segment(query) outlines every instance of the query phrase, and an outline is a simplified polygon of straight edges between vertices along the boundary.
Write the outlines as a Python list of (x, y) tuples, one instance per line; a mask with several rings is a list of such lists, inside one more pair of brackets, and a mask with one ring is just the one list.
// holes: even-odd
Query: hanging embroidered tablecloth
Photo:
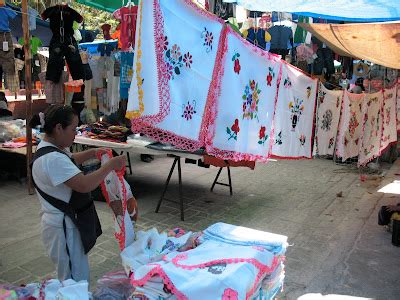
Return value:
[(217, 78), (215, 93), (210, 99), (215, 99), (208, 108), (208, 119), (209, 129), (206, 144), (207, 153), (224, 159), (239, 160), (256, 160), (264, 161), (268, 158), (270, 153), (273, 116), (276, 102), (282, 62), (278, 57), (260, 49), (244, 40), (230, 28), (228, 28), (227, 41), (221, 68)]
[(361, 138), (362, 126), (363, 104), (364, 102), (365, 94), (355, 94), (345, 91), (342, 104), (342, 115), (339, 123), (338, 138), (337, 136), (336, 155), (342, 158), (342, 161), (345, 161), (349, 158), (353, 157), (357, 157), (359, 153), (361, 145), (360, 136)]
[(362, 142), (359, 155), (358, 165), (361, 166), (366, 164), (376, 157), (380, 155), (380, 146), (382, 134), (383, 120), (382, 110), (383, 102), (383, 91), (371, 94), (366, 94), (364, 107), (363, 114), (363, 127), (361, 137)]
[[(126, 117), (130, 119), (141, 116), (142, 114), (151, 115), (159, 113), (159, 102), (154, 100), (159, 99), (158, 81), (156, 80), (157, 76), (157, 62), (154, 31), (155, 25), (154, 6), (155, 0), (150, 0), (148, 1), (140, 1), (138, 9), (137, 22), (138, 26), (137, 27), (135, 41), (135, 53), (134, 57), (133, 68), (135, 71), (132, 77), (128, 99)], [(153, 99), (153, 101), (148, 101), (144, 107), (144, 90), (146, 93), (146, 99)]]
[(397, 84), (391, 88), (384, 91), (384, 98), (383, 113), (384, 117), (383, 122), (383, 129), (381, 143), (380, 148), (380, 152), (384, 151), (390, 144), (397, 141), (397, 129), (396, 125), (397, 121), (396, 104), (396, 98)]
[(283, 63), (281, 80), (278, 93), (278, 99), (275, 113), (274, 124), (274, 144), (272, 147), (272, 155), (276, 157), (296, 159), (297, 158), (312, 158), (312, 149), (313, 129), (317, 88), (317, 79), (313, 79), (305, 75), (298, 69), (286, 63)]
[(314, 148), (314, 153), (317, 155), (333, 155), (338, 128), (341, 106), (343, 95), (343, 90), (329, 90), (325, 88), (321, 83), (318, 93), (317, 104), (318, 108), (316, 126), (316, 133)]
[[(171, 1), (165, 0), (143, 1), (143, 14), (139, 16), (139, 21), (146, 23), (145, 12), (152, 4), (154, 24), (150, 27), (140, 26), (140, 33), (146, 36), (155, 36), (155, 52), (150, 53), (155, 56), (157, 71), (154, 75), (154, 57), (145, 61), (144, 52), (151, 52), (143, 47), (135, 57), (141, 60), (141, 69), (137, 73), (136, 82), (143, 82), (138, 91), (140, 107), (140, 96), (145, 104), (142, 116), (132, 120), (133, 130), (142, 132), (160, 142), (171, 143), (182, 149), (193, 151), (204, 145), (204, 130), (203, 117), (218, 50), (223, 22), (208, 12), (200, 8), (191, 1), (187, 0)], [(148, 104), (151, 109), (146, 109)], [(158, 89), (158, 94), (154, 91)]]

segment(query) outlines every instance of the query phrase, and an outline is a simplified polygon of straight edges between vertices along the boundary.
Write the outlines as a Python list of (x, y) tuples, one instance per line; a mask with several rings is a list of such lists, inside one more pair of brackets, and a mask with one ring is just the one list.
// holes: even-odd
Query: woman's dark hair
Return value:
[[(78, 115), (77, 114), (74, 109), (70, 106), (52, 105), (45, 110), (44, 115), (44, 127), (41, 129), (47, 134), (52, 134), (53, 130), (57, 124), (61, 124), (62, 128), (66, 128), (68, 126), (72, 124), (73, 117)], [(42, 125), (39, 114), (33, 115), (31, 120), (29, 124), (32, 129), (40, 125)]]

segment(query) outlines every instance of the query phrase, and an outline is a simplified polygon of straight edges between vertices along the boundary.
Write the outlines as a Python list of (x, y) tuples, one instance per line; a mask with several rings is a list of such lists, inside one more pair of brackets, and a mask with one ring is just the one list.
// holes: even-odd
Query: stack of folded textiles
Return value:
[(272, 299), (281, 291), (284, 277), (284, 267), (283, 263), (288, 237), (223, 223), (215, 223), (200, 233), (188, 233), (178, 236), (169, 236), (154, 229), (147, 232), (139, 232), (137, 240), (123, 251), (121, 255), (126, 271), (130, 274), (131, 282), (136, 289), (133, 298), (142, 299), (250, 299), (258, 300)]
[(112, 125), (108, 123), (104, 122), (94, 122), (96, 123), (86, 124), (81, 126), (77, 129), (83, 134), (81, 135), (94, 139), (99, 139), (114, 142), (126, 142), (128, 135), (132, 133), (129, 128), (122, 126)]

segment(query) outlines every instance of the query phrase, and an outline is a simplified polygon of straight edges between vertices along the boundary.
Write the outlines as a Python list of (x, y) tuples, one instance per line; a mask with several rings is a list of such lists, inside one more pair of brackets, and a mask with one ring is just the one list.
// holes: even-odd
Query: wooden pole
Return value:
[(30, 39), (28, 15), (28, 7), (27, 0), (22, 0), (22, 24), (24, 40), (25, 67), (25, 78), (26, 100), (26, 131), (27, 149), (27, 153), (26, 157), (27, 165), (28, 191), (30, 195), (34, 193), (32, 182), (31, 169), (30, 164), (32, 160), (32, 130), (29, 124), (32, 117), (32, 95), (31, 64), (31, 58)]

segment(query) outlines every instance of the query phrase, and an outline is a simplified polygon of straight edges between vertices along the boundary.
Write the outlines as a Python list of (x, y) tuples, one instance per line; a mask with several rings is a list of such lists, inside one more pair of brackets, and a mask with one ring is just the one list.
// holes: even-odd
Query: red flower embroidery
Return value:
[(271, 86), (272, 83), (272, 79), (276, 76), (275, 75), (273, 68), (269, 67), (269, 73), (266, 78), (267, 84), (269, 86)]
[(240, 73), (241, 68), (239, 59), (236, 59), (234, 62), (234, 72), (238, 74)]
[(259, 133), (259, 138), (260, 140), (264, 138), (265, 136), (265, 132), (266, 128), (265, 126), (261, 126)]
[(266, 81), (267, 79), (267, 85), (270, 86), (271, 86), (273, 77), (271, 73), (270, 72), (267, 76)]
[(238, 292), (230, 288), (226, 288), (224, 291), (222, 298), (222, 300), (238, 300)]
[(235, 132), (236, 136), (240, 130), (239, 126), (239, 122), (238, 119), (235, 119), (235, 121), (231, 128), (232, 131)]
[(232, 139), (237, 140), (237, 137), (239, 130), (240, 132), (239, 123), (238, 119), (235, 119), (234, 124), (230, 127), (232, 128), (227, 127), (226, 130), (226, 131), (229, 136), (228, 140)]

